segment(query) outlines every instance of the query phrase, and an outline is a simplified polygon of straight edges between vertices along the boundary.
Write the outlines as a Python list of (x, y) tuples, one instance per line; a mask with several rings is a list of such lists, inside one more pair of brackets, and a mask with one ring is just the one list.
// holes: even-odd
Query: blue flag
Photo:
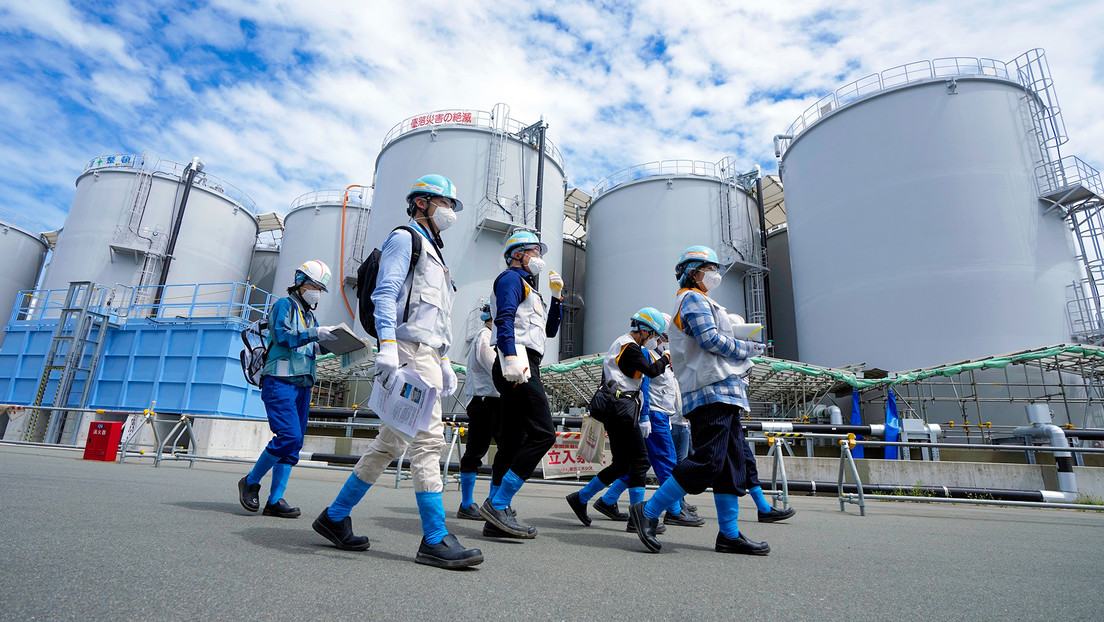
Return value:
[[(885, 440), (889, 442), (897, 442), (899, 438), (900, 424), (898, 416), (895, 395), (892, 389), (888, 389), (885, 429)], [(894, 446), (885, 446), (885, 459), (890, 460), (894, 460), (898, 459), (898, 447)]]
[[(859, 426), (864, 425), (861, 418), (860, 399), (858, 392), (853, 390), (851, 421), (851, 425)], [(864, 449), (862, 445), (857, 445), (852, 452), (852, 457), (861, 459), (864, 458)], [(856, 435), (857, 440), (862, 440), (862, 436)]]

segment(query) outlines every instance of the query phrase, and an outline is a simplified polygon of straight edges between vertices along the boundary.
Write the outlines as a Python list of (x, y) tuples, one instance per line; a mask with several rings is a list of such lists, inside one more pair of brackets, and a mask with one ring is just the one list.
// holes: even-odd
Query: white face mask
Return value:
[(544, 269), (546, 265), (544, 260), (539, 257), (530, 257), (526, 267), (530, 274), (535, 276), (541, 273)]
[(655, 350), (658, 348), (659, 342), (658, 338), (653, 337), (645, 342), (645, 348), (651, 350)]
[(704, 290), (708, 292), (719, 286), (722, 280), (722, 275), (716, 271), (705, 272), (702, 278), (701, 284)]
[(306, 289), (308, 290), (303, 290), (301, 294), (303, 299), (311, 309), (316, 309), (321, 297), (321, 290), (314, 290)]
[(438, 231), (442, 231), (446, 230), (454, 224), (458, 217), (455, 210), (438, 206), (434, 212), (432, 220)]

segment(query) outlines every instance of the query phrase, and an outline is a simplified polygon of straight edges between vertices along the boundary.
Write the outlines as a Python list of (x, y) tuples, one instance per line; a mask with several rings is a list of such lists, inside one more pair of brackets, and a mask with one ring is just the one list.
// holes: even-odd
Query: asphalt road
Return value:
[[(452, 484), (444, 494), (449, 528), (465, 544), (482, 548), (487, 561), (470, 571), (445, 571), (412, 562), (422, 532), (409, 479), (397, 490), (386, 474), (352, 513), (355, 532), (370, 536), (373, 546), (366, 552), (340, 552), (311, 530), (310, 522), (335, 496), (348, 471), (295, 468), (285, 497), (305, 511), (299, 520), (280, 519), (247, 513), (238, 505), (236, 483), (249, 466), (229, 463), (165, 463), (156, 469), (148, 458), (120, 464), (82, 461), (78, 452), (0, 445), (0, 620), (222, 620), (259, 619), (388, 620), (399, 619), (520, 620), (909, 619), (936, 620), (1104, 620), (1104, 512), (897, 502), (869, 504), (864, 518), (852, 504), (842, 513), (835, 498), (792, 497), (798, 515), (786, 523), (758, 524), (750, 498), (741, 503), (740, 529), (750, 538), (769, 541), (773, 551), (766, 558), (715, 554), (716, 513), (708, 494), (693, 498), (708, 521), (704, 528), (669, 527), (661, 554), (649, 554), (634, 535), (592, 511), (593, 526), (581, 526), (563, 499), (574, 488), (534, 481), (514, 500), (519, 517), (540, 529), (535, 541), (491, 540), (479, 535), (483, 524), (451, 518), (461, 496)], [(475, 489), (479, 500), (489, 485), (482, 478)]]

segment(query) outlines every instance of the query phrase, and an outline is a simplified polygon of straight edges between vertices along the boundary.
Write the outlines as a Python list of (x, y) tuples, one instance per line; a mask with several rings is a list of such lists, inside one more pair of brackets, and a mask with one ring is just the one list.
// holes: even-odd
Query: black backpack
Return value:
[[(358, 313), (361, 325), (370, 336), (378, 340), (378, 335), (374, 321), (374, 315), (375, 305), (371, 298), (376, 287), (382, 251), (376, 247), (364, 261), (358, 269), (356, 290), (358, 299)], [(403, 229), (410, 233), (412, 243), (410, 263), (408, 269), (408, 274), (413, 270), (420, 257), (422, 250), (422, 235), (409, 226), (401, 226), (392, 231)], [(404, 323), (409, 316), (409, 292), (403, 318)]]
[(251, 324), (241, 331), (241, 337), (245, 346), (240, 353), (240, 359), (244, 376), (249, 383), (259, 387), (261, 383), (263, 369), (266, 363), (268, 351), (268, 325), (266, 320), (262, 319)]

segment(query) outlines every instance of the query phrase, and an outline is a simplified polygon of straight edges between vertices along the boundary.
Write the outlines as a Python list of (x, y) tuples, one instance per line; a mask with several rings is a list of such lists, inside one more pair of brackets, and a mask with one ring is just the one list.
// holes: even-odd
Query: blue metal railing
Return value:
[[(98, 285), (91, 311), (107, 315), (114, 322), (145, 320), (155, 322), (225, 322), (246, 325), (266, 316), (277, 297), (250, 284), (236, 282), (133, 287), (118, 285), (113, 290)], [(31, 326), (58, 320), (68, 289), (49, 290), (26, 290), (19, 292), (18, 301), (9, 318), (9, 326)], [(160, 302), (154, 302), (160, 294)]]

